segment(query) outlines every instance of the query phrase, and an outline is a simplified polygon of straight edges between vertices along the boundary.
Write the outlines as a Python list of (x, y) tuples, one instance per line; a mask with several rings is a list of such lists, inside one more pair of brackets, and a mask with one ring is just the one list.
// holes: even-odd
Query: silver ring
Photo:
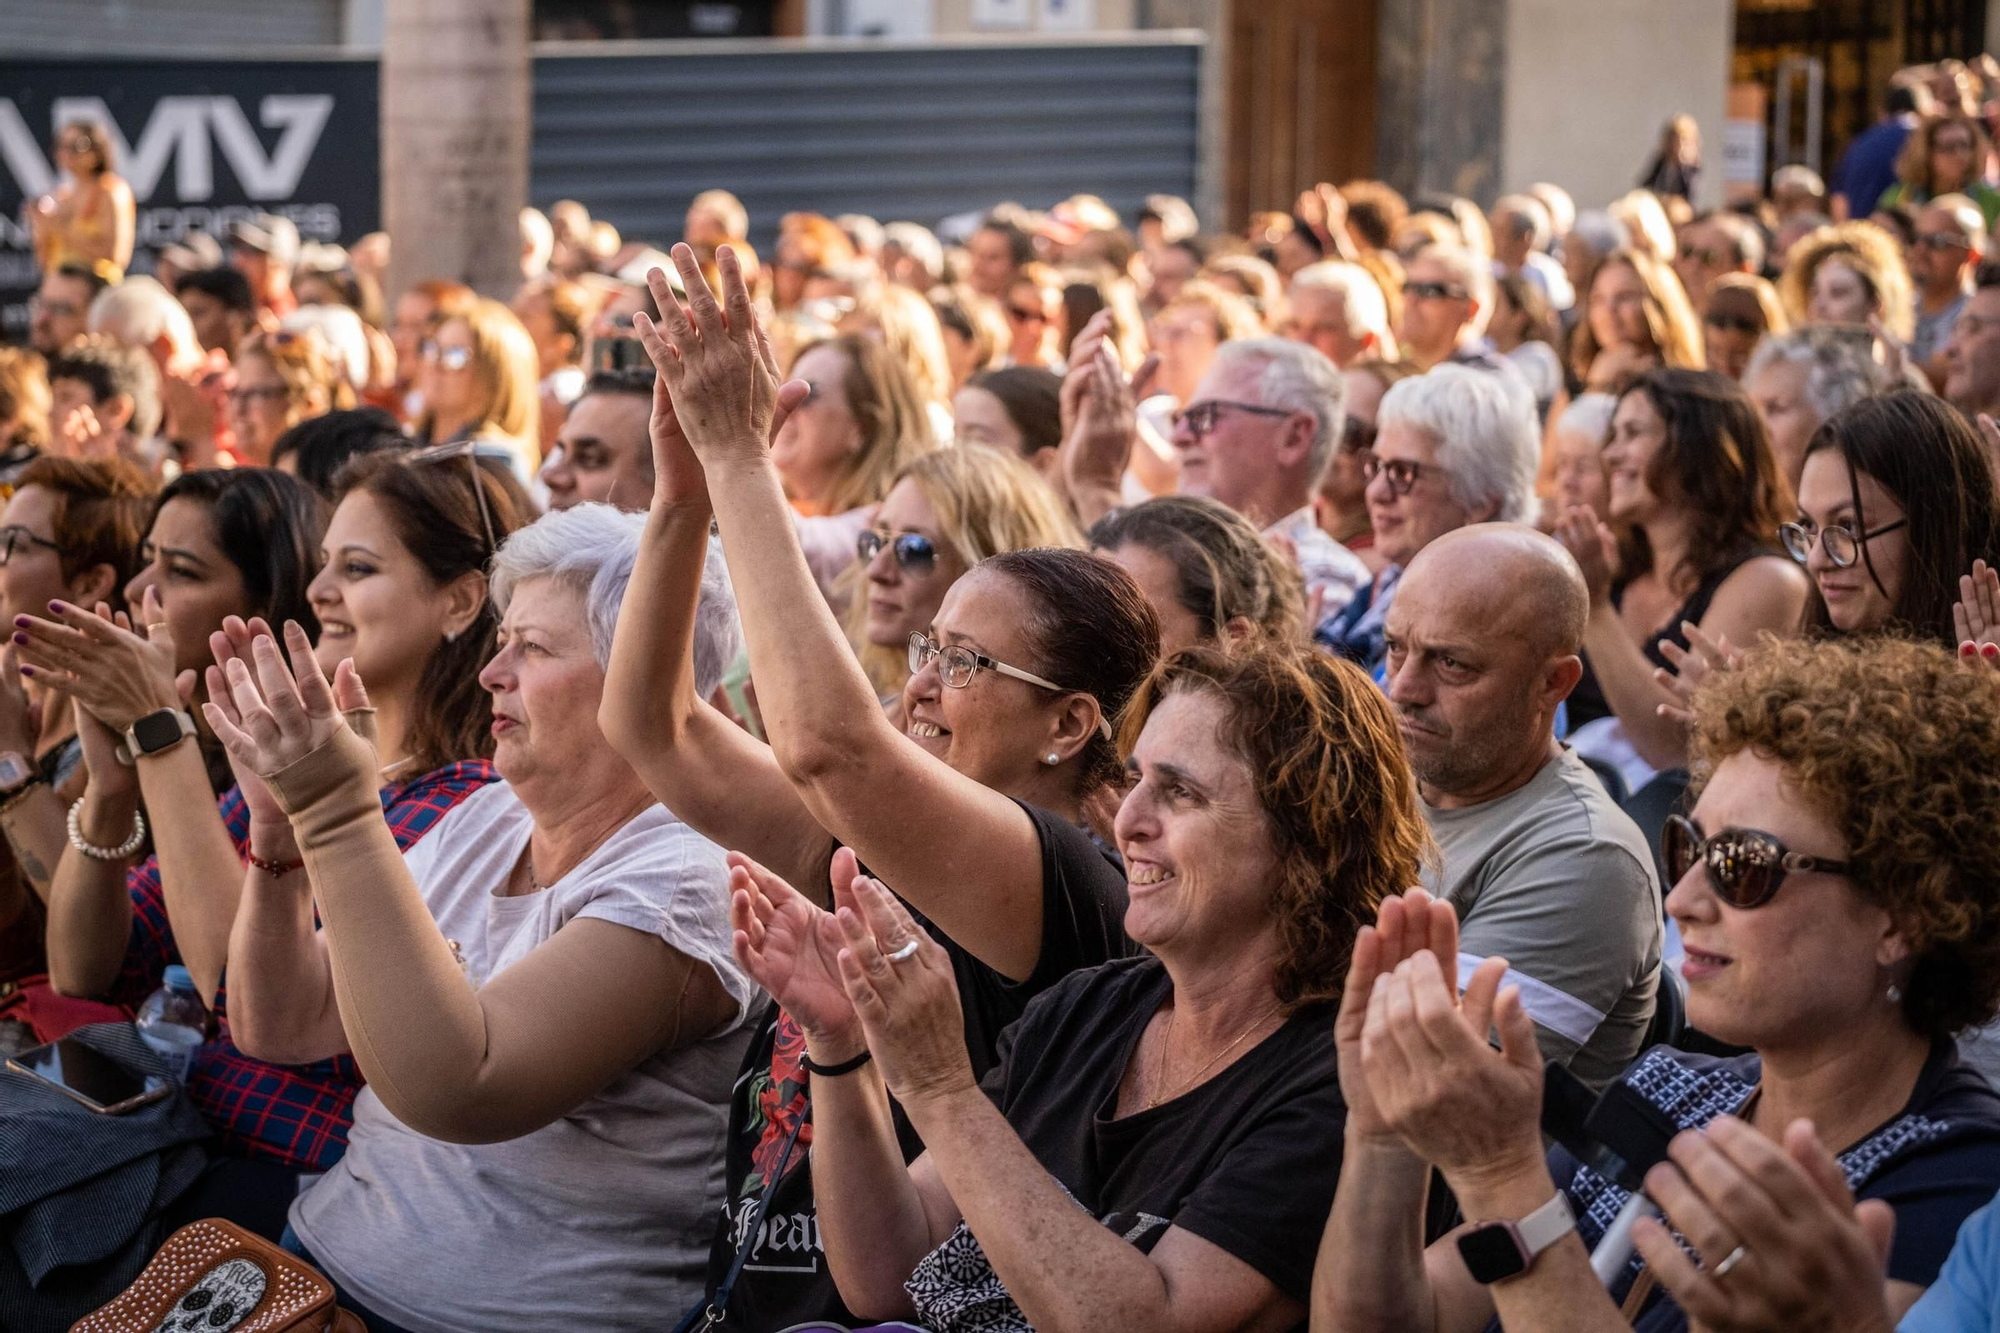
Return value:
[(1713, 1278), (1719, 1280), (1725, 1277), (1744, 1259), (1746, 1252), (1745, 1247), (1739, 1244), (1728, 1253), (1715, 1267), (1712, 1273)]
[(914, 956), (920, 948), (920, 940), (912, 938), (900, 948), (886, 955), (887, 960), (892, 963), (904, 961)]

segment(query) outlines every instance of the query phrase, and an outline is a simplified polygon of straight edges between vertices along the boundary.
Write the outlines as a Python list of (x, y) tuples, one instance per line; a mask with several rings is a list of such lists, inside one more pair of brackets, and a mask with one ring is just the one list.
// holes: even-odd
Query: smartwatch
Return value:
[(1552, 1199), (1517, 1222), (1493, 1221), (1474, 1225), (1459, 1236), (1457, 1242), (1461, 1257), (1472, 1277), (1485, 1286), (1521, 1275), (1530, 1268), (1536, 1257), (1575, 1229), (1575, 1219), (1566, 1195), (1559, 1190)]
[(163, 708), (140, 717), (127, 729), (117, 751), (118, 760), (129, 765), (136, 762), (136, 758), (157, 754), (197, 734), (193, 719), (186, 711), (176, 708)]
[(13, 751), (0, 752), (0, 801), (18, 793), (39, 776), (39, 770), (20, 753)]

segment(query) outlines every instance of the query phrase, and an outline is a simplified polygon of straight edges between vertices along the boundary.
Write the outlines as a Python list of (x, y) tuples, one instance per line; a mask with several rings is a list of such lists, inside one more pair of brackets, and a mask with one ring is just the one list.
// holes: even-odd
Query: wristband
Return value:
[(67, 819), (68, 839), (73, 848), (86, 857), (103, 862), (123, 861), (136, 853), (144, 843), (147, 827), (143, 813), (135, 809), (133, 832), (126, 842), (115, 848), (103, 848), (90, 843), (83, 837), (80, 824), (82, 808), (87, 797), (80, 797), (71, 805)]
[(849, 1059), (830, 1066), (822, 1066), (813, 1061), (809, 1055), (802, 1052), (800, 1058), (800, 1067), (809, 1074), (821, 1078), (834, 1077), (850, 1073), (860, 1068), (872, 1059), (872, 1052), (864, 1048), (861, 1053)]
[(9, 791), (0, 794), (0, 815), (4, 815), (32, 793), (36, 787), (48, 785), (45, 779), (38, 773), (31, 776)]
[(247, 864), (275, 879), (302, 869), (306, 866), (303, 859), (284, 861), (266, 860), (246, 850), (244, 854)]

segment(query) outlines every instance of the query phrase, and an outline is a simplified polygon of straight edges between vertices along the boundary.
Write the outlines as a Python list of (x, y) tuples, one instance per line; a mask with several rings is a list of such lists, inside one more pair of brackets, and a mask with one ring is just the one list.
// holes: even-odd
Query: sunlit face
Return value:
[(1808, 316), (1814, 322), (1864, 323), (1879, 310), (1879, 302), (1870, 283), (1850, 264), (1835, 256), (1823, 260), (1813, 272), (1808, 303)]
[(350, 657), (363, 681), (379, 693), (408, 695), (447, 630), (457, 633), (472, 619), (456, 610), (448, 590), (436, 583), (399, 538), (383, 503), (367, 491), (353, 491), (343, 498), (330, 521), (322, 545), (323, 564), (307, 592), (322, 627), (314, 656), (330, 676), (341, 660)]
[(958, 442), (984, 445), (1018, 456), (1026, 456), (1026, 443), (1021, 431), (999, 398), (985, 388), (969, 385), (960, 389), (954, 397), (952, 406), (955, 425), (955, 437)]
[(1196, 275), (1199, 266), (1193, 255), (1179, 247), (1168, 247), (1159, 251), (1150, 258), (1151, 282), (1149, 293), (1150, 299), (1155, 307), (1163, 307), (1178, 298), (1182, 290)]
[(494, 762), (502, 777), (514, 785), (572, 781), (575, 775), (603, 768), (605, 745), (597, 720), (605, 676), (595, 658), (581, 597), (572, 589), (544, 576), (516, 584), (500, 629), (496, 654), (480, 673), (480, 683), (493, 697)]
[[(1724, 904), (1712, 889), (1705, 866), (1699, 860), (1670, 888), (1665, 905), (1686, 947), (1687, 1016), (1689, 1025), (1726, 1043), (1766, 1050), (1779, 1044), (1818, 1044), (1826, 1034), (1861, 1030), (1872, 1007), (1883, 1005), (1890, 969), (1906, 953), (1884, 910), (1867, 902), (1848, 877), (1818, 872), (1789, 872), (1773, 898), (1756, 908), (1740, 909)], [(1711, 836), (1727, 828), (1754, 829), (1774, 836), (1792, 853), (1843, 860), (1849, 849), (1835, 824), (1803, 799), (1777, 762), (1745, 749), (1719, 762), (1691, 815), (1698, 830)]]
[(822, 345), (809, 350), (795, 360), (789, 378), (804, 380), (810, 387), (810, 395), (787, 419), (773, 442), (771, 458), (793, 499), (818, 505), (850, 459), (864, 448), (860, 426), (849, 405), (845, 385), (850, 363), (846, 354), (833, 345)]
[(1577, 506), (1589, 507), (1602, 521), (1609, 517), (1608, 477), (1603, 457), (1603, 440), (1593, 434), (1573, 429), (1558, 429), (1555, 437), (1557, 498), (1564, 510)]
[[(1405, 285), (1403, 316), (1399, 332), (1404, 351), (1420, 365), (1429, 366), (1452, 355), (1467, 324), (1475, 317), (1476, 305), (1455, 269), (1441, 259), (1421, 252), (1410, 265)], [(1411, 288), (1437, 288), (1439, 294), (1419, 294)]]
[(1647, 481), (1654, 461), (1667, 444), (1666, 424), (1645, 392), (1629, 392), (1620, 399), (1613, 420), (1610, 439), (1602, 455), (1608, 478), (1607, 504), (1611, 518), (1619, 522), (1636, 523), (1653, 514), (1661, 503)]
[(1857, 539), (1873, 531), (1881, 534), (1868, 539), (1850, 567), (1840, 568), (1829, 554), (1825, 540), (1815, 541), (1805, 565), (1826, 606), (1829, 621), (1844, 634), (1878, 630), (1890, 619), (1901, 596), (1911, 558), (1909, 527), (1880, 532), (1907, 519), (1906, 511), (1896, 497), (1871, 474), (1856, 471), (1851, 480), (1846, 461), (1837, 449), (1822, 448), (1805, 459), (1799, 490), (1797, 522), (1813, 535), (1838, 525), (1848, 528)]
[[(904, 648), (912, 631), (926, 631), (933, 622), (946, 592), (965, 573), (965, 565), (947, 539), (935, 509), (915, 479), (905, 478), (894, 486), (878, 508), (870, 528), (886, 541), (865, 564), (866, 600), (865, 632), (868, 643), (888, 648)], [(932, 552), (928, 562), (904, 563), (896, 538), (920, 536)]]
[(441, 416), (456, 419), (468, 418), (477, 413), (479, 395), (476, 366), (476, 343), (471, 327), (465, 320), (453, 318), (442, 322), (423, 346), (419, 383), (426, 406)]
[(1129, 879), (1126, 933), (1143, 947), (1169, 957), (1212, 951), (1272, 929), (1272, 908), (1280, 861), (1272, 822), (1259, 797), (1255, 773), (1226, 743), (1227, 707), (1209, 691), (1177, 689), (1153, 709), (1126, 765), (1132, 782), (1113, 825)]
[[(1365, 494), (1377, 551), (1392, 565), (1406, 565), (1430, 540), (1489, 515), (1474, 515), (1453, 497), (1448, 479), (1438, 462), (1436, 437), (1405, 422), (1392, 421), (1380, 427), (1373, 452), (1381, 468), (1366, 487)], [(1396, 470), (1387, 465), (1398, 462), (1414, 465), (1418, 470), (1408, 493), (1398, 494), (1393, 478)]]
[(1311, 345), (1339, 367), (1346, 367), (1373, 347), (1374, 340), (1371, 334), (1356, 335), (1349, 329), (1344, 294), (1336, 290), (1295, 285), (1290, 296), (1290, 310), (1283, 332), (1287, 338)]
[(1593, 338), (1600, 349), (1622, 345), (1649, 350), (1653, 344), (1645, 309), (1646, 289), (1636, 270), (1628, 263), (1612, 262), (1600, 269), (1590, 288), (1587, 317)]
[[(1284, 455), (1303, 417), (1248, 409), (1260, 407), (1259, 367), (1240, 360), (1210, 366), (1175, 425), (1171, 441), (1179, 461), (1178, 493), (1210, 498), (1264, 523), (1276, 521), (1282, 514), (1253, 515), (1284, 462)], [(1214, 400), (1227, 405), (1217, 412), (1212, 429), (1199, 436), (1194, 432), (1192, 411)]]
[(1167, 310), (1153, 320), (1149, 328), (1150, 342), (1161, 360), (1156, 382), (1161, 390), (1183, 404), (1190, 402), (1201, 379), (1206, 374), (1220, 344), (1220, 339), (1213, 319), (1205, 309), (1190, 305)]
[(1798, 362), (1771, 360), (1745, 381), (1745, 388), (1766, 427), (1778, 469), (1792, 487), (1797, 488), (1807, 445), (1822, 420), (1807, 396), (1809, 368)]
[(239, 456), (255, 466), (267, 463), (277, 438), (306, 414), (294, 401), (289, 387), (269, 358), (256, 352), (240, 355), (236, 362), (236, 383), (228, 393), (229, 417)]
[(1734, 242), (1722, 229), (1709, 222), (1693, 222), (1681, 230), (1674, 268), (1696, 309), (1705, 309), (1711, 285), (1717, 279), (1728, 273), (1741, 270), (1743, 266), (1737, 254)]
[(1935, 129), (1931, 142), (1932, 195), (1939, 195), (1962, 189), (1974, 173), (1977, 166), (1976, 143), (1970, 129), (1963, 124), (1947, 123)]
[(1049, 294), (1032, 282), (1015, 282), (1006, 290), (1003, 309), (1010, 333), (1010, 358), (1016, 365), (1041, 365), (1050, 338), (1054, 334), (1057, 309)]
[(981, 294), (998, 299), (1004, 294), (1014, 271), (1013, 250), (1008, 238), (1003, 232), (983, 228), (971, 237), (967, 245), (969, 260), (968, 283)]
[(220, 547), (210, 507), (205, 503), (182, 497), (163, 504), (142, 547), (143, 566), (124, 588), (127, 607), (140, 608), (147, 588), (156, 588), (176, 650), (175, 671), (201, 671), (213, 662), (208, 640), (229, 614), (247, 618), (261, 611), (250, 604), (242, 572)]
[(632, 512), (645, 508), (652, 499), (654, 483), (650, 449), (650, 396), (642, 393), (592, 392), (579, 399), (568, 412), (562, 429), (539, 474), (550, 493), (550, 508), (559, 510), (590, 502), (610, 503)]

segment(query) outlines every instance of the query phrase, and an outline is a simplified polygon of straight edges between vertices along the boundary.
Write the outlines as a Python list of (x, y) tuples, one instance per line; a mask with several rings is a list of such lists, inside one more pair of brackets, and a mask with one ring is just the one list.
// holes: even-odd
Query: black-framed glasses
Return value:
[(1851, 863), (1789, 851), (1775, 836), (1755, 829), (1726, 828), (1707, 838), (1689, 818), (1676, 814), (1668, 816), (1663, 829), (1661, 851), (1671, 881), (1678, 883), (1698, 860), (1704, 866), (1710, 887), (1726, 904), (1739, 909), (1755, 908), (1771, 900), (1789, 873), (1852, 874)]
[[(984, 668), (1058, 694), (1084, 693), (1067, 689), (1045, 678), (999, 661), (963, 645), (944, 645), (933, 642), (923, 631), (912, 631), (908, 637), (908, 665), (913, 676), (936, 659), (940, 679), (948, 688), (961, 689), (969, 685), (979, 669)], [(1109, 720), (1100, 716), (1099, 729), (1108, 740), (1112, 735)]]
[(1764, 330), (1758, 321), (1747, 315), (1712, 311), (1705, 316), (1704, 322), (1708, 327), (1749, 336), (1760, 335)]
[(1344, 420), (1340, 444), (1340, 451), (1349, 455), (1373, 449), (1377, 436), (1375, 424), (1350, 416)]
[(1815, 544), (1823, 544), (1829, 558), (1836, 567), (1845, 569), (1854, 565), (1859, 557), (1861, 548), (1866, 542), (1909, 526), (1907, 517), (1859, 534), (1848, 524), (1835, 524), (1816, 530), (1805, 524), (1794, 522), (1781, 525), (1778, 531), (1779, 539), (1789, 554), (1801, 565), (1807, 564)]
[(290, 389), (283, 385), (267, 385), (265, 386), (238, 386), (230, 388), (224, 395), (230, 404), (250, 403), (260, 401), (279, 402), (288, 400), (290, 396)]
[(1229, 400), (1209, 399), (1194, 404), (1174, 416), (1176, 430), (1183, 425), (1197, 442), (1215, 430), (1222, 412), (1229, 411), (1274, 418), (1283, 418), (1293, 415), (1291, 410)]
[(1466, 288), (1453, 284), (1430, 281), (1411, 281), (1404, 284), (1403, 290), (1404, 296), (1419, 299), (1443, 299), (1462, 300), (1469, 299), (1469, 293)]
[(1019, 323), (1046, 323), (1047, 315), (1041, 310), (1011, 305), (1005, 307), (1007, 316), (1012, 320)]
[(434, 340), (426, 339), (420, 345), (420, 355), (423, 360), (436, 363), (449, 371), (461, 371), (471, 364), (473, 353), (471, 348), (463, 346), (445, 347)]
[(0, 528), (0, 567), (7, 565), (20, 546), (26, 545), (48, 550), (60, 554), (63, 550), (57, 543), (42, 538), (20, 525), (10, 525)]
[(403, 457), (405, 462), (412, 465), (424, 465), (447, 462), (463, 456), (467, 461), (489, 551), (496, 554), (499, 545), (479, 464), (480, 443), (473, 439), (464, 439), (413, 449)]
[(857, 558), (864, 567), (870, 564), (882, 549), (889, 548), (898, 567), (908, 573), (919, 576), (929, 575), (936, 568), (937, 548), (927, 536), (912, 532), (893, 535), (868, 528), (859, 534), (856, 541)]
[(1403, 459), (1382, 459), (1372, 453), (1363, 460), (1362, 469), (1364, 481), (1371, 484), (1378, 475), (1385, 477), (1392, 496), (1397, 497), (1407, 496), (1426, 473), (1440, 471), (1436, 466)]

